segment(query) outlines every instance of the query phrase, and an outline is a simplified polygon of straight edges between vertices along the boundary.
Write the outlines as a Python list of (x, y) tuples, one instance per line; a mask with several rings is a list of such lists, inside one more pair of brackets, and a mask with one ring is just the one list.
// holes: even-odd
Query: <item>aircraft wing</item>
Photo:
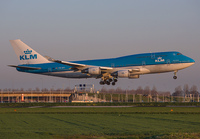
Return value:
[(78, 67), (76, 68), (81, 67), (86, 67), (88, 65), (75, 63), (70, 62), (57, 60), (53, 60), (53, 62), (59, 63), (70, 66), (74, 67)]
[[(70, 66), (72, 66), (71, 70), (72, 69), (80, 69), (92, 67), (96, 67), (98, 66), (87, 65), (83, 64), (75, 63), (64, 61), (55, 60), (52, 62), (55, 62)], [(114, 68), (106, 67), (100, 67), (101, 70), (111, 70)]]
[[(54, 62), (66, 65), (71, 66), (73, 67), (71, 69), (76, 71), (79, 70), (86, 68), (93, 67), (98, 67), (96, 66), (88, 65), (76, 63), (64, 61), (56, 60), (50, 57), (46, 56), (45, 56), (48, 60)], [(106, 67), (100, 67), (101, 70), (111, 70), (114, 68)]]
[(129, 72), (131, 73), (136, 72), (140, 72), (142, 70), (140, 68), (136, 68), (134, 69), (130, 69)]

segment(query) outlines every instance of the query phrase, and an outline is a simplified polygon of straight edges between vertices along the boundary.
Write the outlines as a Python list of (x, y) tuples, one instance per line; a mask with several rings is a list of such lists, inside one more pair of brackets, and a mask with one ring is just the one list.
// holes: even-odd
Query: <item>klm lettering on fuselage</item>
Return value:
[(26, 60), (37, 59), (37, 54), (31, 54), (32, 52), (33, 51), (28, 49), (25, 51), (24, 52), (25, 55), (20, 55), (19, 59), (20, 57), (20, 60)]
[(164, 62), (166, 60), (161, 57), (159, 57), (154, 61), (157, 62)]

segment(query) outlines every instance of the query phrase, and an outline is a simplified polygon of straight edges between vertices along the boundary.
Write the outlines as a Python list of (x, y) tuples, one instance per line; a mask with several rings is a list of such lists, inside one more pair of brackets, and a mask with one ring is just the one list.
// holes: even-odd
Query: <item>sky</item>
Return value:
[(73, 0), (61, 0), (57, 1), (53, 0), (36, 0), (32, 1), (22, 0), (0, 0), (0, 54), (0, 89), (11, 88), (17, 89), (24, 88), (26, 89), (31, 88), (64, 88), (68, 87), (73, 88), (75, 84), (83, 83), (94, 84), (96, 89), (103, 88), (99, 84), (99, 79), (72, 79), (44, 76), (18, 72), (13, 68), (6, 65), (18, 65), (19, 62), (8, 40), (20, 39), (42, 55), (46, 55), (57, 59), (66, 61), (110, 58), (141, 53), (169, 51), (178, 51), (194, 59), (197, 62), (192, 66), (177, 73), (178, 79), (173, 81), (173, 72), (160, 74), (143, 75), (138, 79), (119, 79), (118, 83), (114, 87), (105, 85), (106, 88), (137, 89), (138, 86), (150, 86), (151, 88), (155, 85), (158, 91), (168, 91), (173, 92), (176, 86), (187, 84), (190, 86), (196, 85), (200, 91), (200, 60), (199, 56), (200, 50), (200, 0), (170, 0), (166, 1), (154, 0)]

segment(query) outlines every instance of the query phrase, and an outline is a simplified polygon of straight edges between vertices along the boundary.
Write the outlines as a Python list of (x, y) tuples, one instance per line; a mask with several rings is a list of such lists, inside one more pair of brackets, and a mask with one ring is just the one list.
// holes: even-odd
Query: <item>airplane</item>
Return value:
[(194, 64), (196, 62), (192, 59), (176, 51), (162, 52), (146, 53), (130, 55), (115, 58), (101, 59), (88, 60), (74, 61), (66, 61), (56, 60), (50, 57), (46, 56), (44, 57), (24, 43), (19, 39), (15, 40), (9, 40), (20, 62), (20, 65), (7, 65), (16, 68), (19, 72), (23, 72), (37, 74), (67, 78), (97, 78), (95, 79), (101, 78), (100, 85), (105, 85), (103, 84), (111, 85), (109, 84), (115, 85), (119, 78), (123, 78), (136, 79), (140, 77), (140, 75), (147, 74), (161, 73), (168, 72), (174, 72), (173, 78), (177, 80), (177, 72)]

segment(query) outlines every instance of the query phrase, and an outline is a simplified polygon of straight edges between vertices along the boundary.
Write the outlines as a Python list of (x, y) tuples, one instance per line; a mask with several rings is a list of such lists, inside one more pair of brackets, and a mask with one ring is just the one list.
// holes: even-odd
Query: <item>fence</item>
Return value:
[(43, 91), (45, 92), (37, 91), (1, 91), (0, 98), (1, 103), (5, 103), (28, 102), (26, 103), (31, 102), (70, 102), (71, 92), (61, 91)]
[(54, 103), (59, 102), (128, 102), (132, 103), (153, 102), (199, 102), (199, 95), (187, 94), (189, 95), (183, 96), (176, 96), (160, 94), (154, 95), (130, 94), (132, 93), (121, 94), (111, 93), (104, 93), (102, 92), (98, 94), (96, 93), (86, 93), (88, 92), (80, 93), (76, 93), (78, 92), (59, 90), (61, 91), (43, 91), (45, 92), (39, 91), (1, 91), (0, 98), (1, 103), (9, 103), (24, 102), (28, 103), (35, 102), (50, 102)]

